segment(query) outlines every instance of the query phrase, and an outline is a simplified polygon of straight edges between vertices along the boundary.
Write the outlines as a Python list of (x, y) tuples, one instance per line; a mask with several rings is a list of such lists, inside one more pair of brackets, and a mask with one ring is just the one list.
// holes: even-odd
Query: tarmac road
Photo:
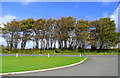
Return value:
[(53, 70), (42, 72), (30, 73), (24, 74), (10, 75), (13, 76), (118, 76), (118, 57), (116, 56), (91, 56), (87, 58), (89, 58), (89, 59), (83, 63), (82, 64), (71, 67), (65, 68), (63, 69)]

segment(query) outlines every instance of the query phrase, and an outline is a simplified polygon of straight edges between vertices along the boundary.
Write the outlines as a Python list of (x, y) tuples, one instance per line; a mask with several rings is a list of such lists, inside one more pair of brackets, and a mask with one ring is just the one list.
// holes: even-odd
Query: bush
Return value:
[(84, 49), (78, 49), (78, 53), (83, 53), (87, 51)]
[(120, 52), (120, 48), (118, 48), (117, 51)]
[(11, 52), (13, 51), (5, 50), (2, 52), (9, 54), (13, 53)]

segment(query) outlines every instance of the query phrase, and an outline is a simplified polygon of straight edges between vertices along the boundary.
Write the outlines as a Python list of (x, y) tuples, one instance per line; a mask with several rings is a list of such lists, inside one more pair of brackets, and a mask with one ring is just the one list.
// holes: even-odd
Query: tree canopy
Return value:
[(20, 21), (15, 19), (9, 22), (2, 24), (5, 26), (0, 28), (2, 31), (0, 34), (5, 40), (8, 48), (18, 48), (19, 43), (21, 45), (21, 49), (25, 49), (27, 42), (32, 41), (34, 45), (33, 48), (38, 49), (55, 49), (57, 44), (59, 49), (74, 49), (79, 48), (84, 49), (88, 47), (89, 45), (91, 48), (92, 49), (106, 49), (117, 45), (120, 41), (119, 37), (120, 35), (120, 33), (116, 32), (116, 26), (114, 21), (109, 18), (101, 18), (97, 20), (93, 21), (90, 21), (82, 19), (76, 20), (77, 19), (71, 16), (70, 16), (68, 17), (62, 17), (59, 19), (52, 18), (46, 19), (39, 19), (35, 20), (31, 18), (30, 18), (23, 20)]

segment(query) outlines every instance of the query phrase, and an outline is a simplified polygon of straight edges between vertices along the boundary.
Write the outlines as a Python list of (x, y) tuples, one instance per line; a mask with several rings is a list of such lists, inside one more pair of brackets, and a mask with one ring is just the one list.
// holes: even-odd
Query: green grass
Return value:
[(49, 57), (43, 56), (33, 56), (35, 57), (29, 56), (20, 56), (17, 58), (14, 56), (2, 56), (2, 73), (15, 72), (25, 71), (36, 70), (51, 68), (62, 66), (68, 65), (79, 62), (80, 61), (84, 59), (86, 58), (84, 57), (68, 57), (56, 56), (52, 56), (48, 58)]

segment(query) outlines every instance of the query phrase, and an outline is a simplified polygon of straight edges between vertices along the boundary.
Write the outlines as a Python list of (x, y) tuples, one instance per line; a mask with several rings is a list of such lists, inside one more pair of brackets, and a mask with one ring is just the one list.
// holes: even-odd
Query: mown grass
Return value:
[(2, 73), (15, 72), (25, 71), (36, 70), (51, 68), (56, 67), (63, 66), (71, 64), (76, 63), (84, 59), (86, 58), (84, 57), (69, 57), (55, 56), (48, 57), (44, 56), (33, 56), (35, 57), (31, 56), (20, 56), (17, 58), (14, 56), (2, 56)]

